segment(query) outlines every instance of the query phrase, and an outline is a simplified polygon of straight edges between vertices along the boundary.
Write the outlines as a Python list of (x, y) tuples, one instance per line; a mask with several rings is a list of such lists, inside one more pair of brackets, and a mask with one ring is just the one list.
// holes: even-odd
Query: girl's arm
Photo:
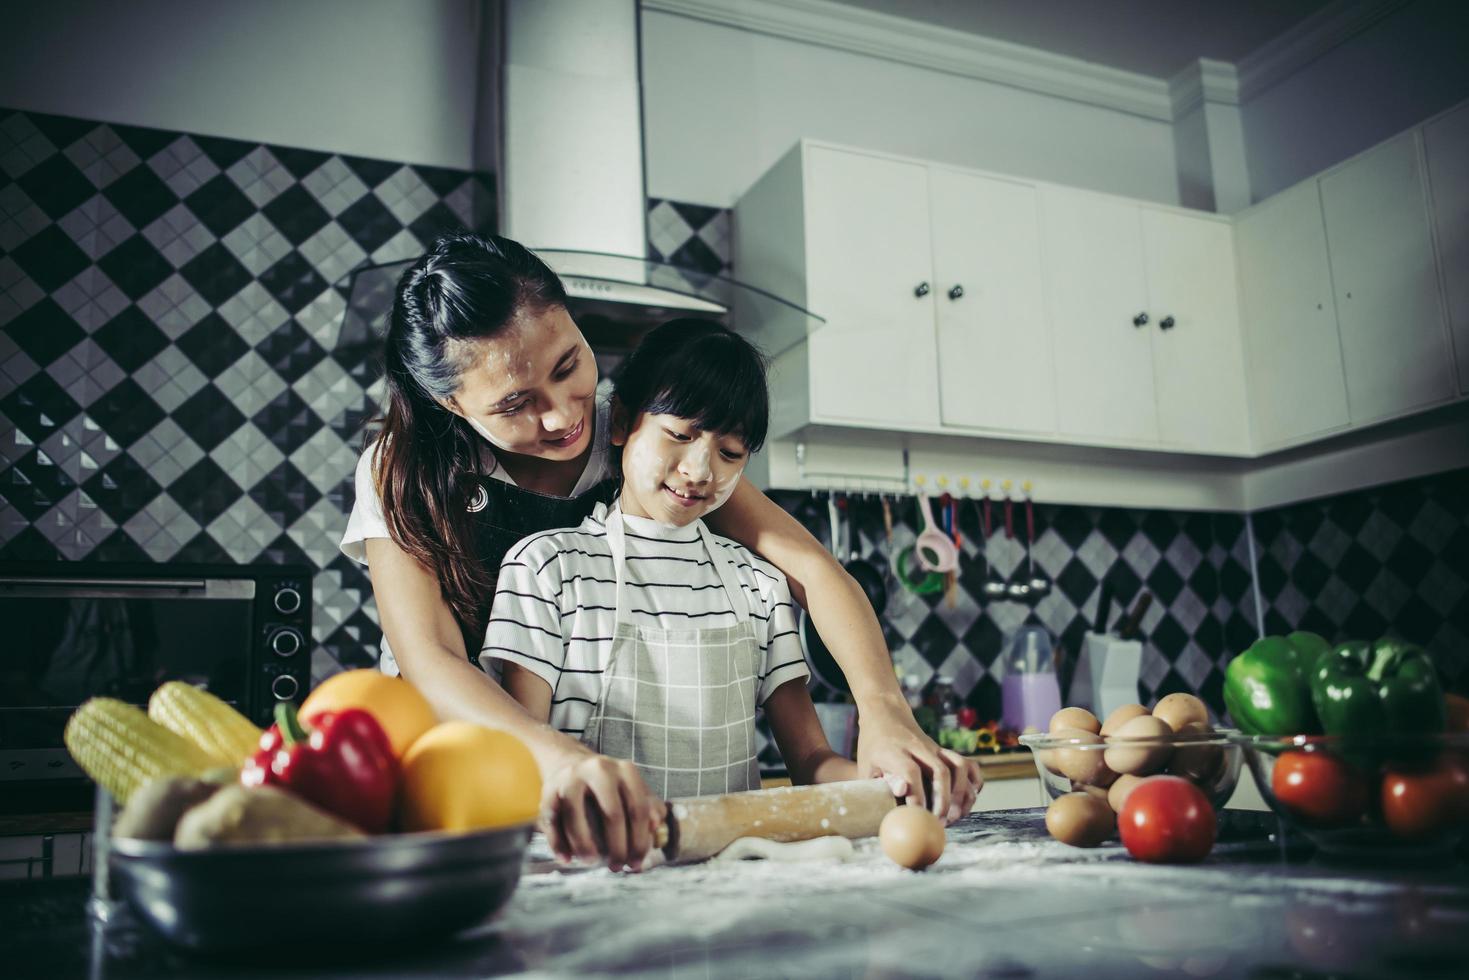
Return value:
[(845, 674), (858, 709), (861, 728), (857, 762), (861, 775), (886, 775), (898, 795), (915, 805), (929, 804), (932, 811), (949, 822), (969, 813), (983, 780), (977, 763), (936, 745), (918, 727), (900, 689), (882, 631), (864, 592), (829, 552), (797, 521), (744, 478), (728, 501), (707, 519), (711, 528), (751, 549), (778, 567), (787, 577), (793, 597), (807, 609), (818, 631)]
[(441, 720), (463, 719), (511, 733), (527, 744), (544, 778), (542, 808), (549, 840), (559, 856), (606, 860), (609, 865), (640, 867), (663, 815), (663, 804), (650, 794), (632, 765), (600, 755), (549, 725), (549, 686), (534, 678), (546, 691), (545, 710), (535, 717), (466, 657), (462, 635), (432, 573), (387, 538), (369, 538), (366, 543), (368, 562), (383, 631), (403, 673), (425, 696)]
[(793, 784), (800, 785), (858, 779), (859, 775), (858, 764), (839, 755), (831, 748), (815, 710), (803, 678), (781, 684), (764, 702), (765, 715), (778, 746)]

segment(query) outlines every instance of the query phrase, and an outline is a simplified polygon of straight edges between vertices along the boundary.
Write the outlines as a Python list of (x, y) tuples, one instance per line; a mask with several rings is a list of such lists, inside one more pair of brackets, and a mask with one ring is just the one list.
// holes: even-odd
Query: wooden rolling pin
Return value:
[(688, 863), (708, 859), (741, 837), (757, 837), (782, 842), (806, 840), (830, 835), (857, 839), (876, 835), (883, 817), (897, 805), (887, 782), (880, 778), (806, 786), (792, 786), (723, 795), (668, 800), (668, 819), (659, 831), (656, 843), (670, 863)]

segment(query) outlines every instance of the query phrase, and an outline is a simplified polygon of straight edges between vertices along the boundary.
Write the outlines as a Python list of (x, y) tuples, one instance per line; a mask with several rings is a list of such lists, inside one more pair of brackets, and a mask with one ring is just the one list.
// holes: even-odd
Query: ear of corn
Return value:
[(148, 700), (148, 717), (200, 747), (215, 760), (215, 765), (237, 768), (256, 751), (262, 731), (231, 706), (210, 692), (181, 681), (169, 681), (158, 688)]
[(87, 701), (71, 715), (64, 732), (64, 742), (71, 756), (86, 773), (120, 802), (125, 803), (138, 787), (156, 778), (175, 775), (198, 776), (215, 764), (211, 756), (200, 747), (152, 720), (139, 708), (117, 699), (98, 697)]

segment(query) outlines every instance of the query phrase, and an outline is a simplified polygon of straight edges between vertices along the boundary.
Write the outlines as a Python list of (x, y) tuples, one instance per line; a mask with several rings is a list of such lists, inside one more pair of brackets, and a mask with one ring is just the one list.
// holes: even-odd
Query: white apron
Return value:
[(610, 655), (604, 670), (599, 698), (581, 740), (599, 753), (635, 763), (651, 791), (663, 799), (759, 789), (754, 726), (760, 652), (746, 595), (737, 578), (734, 564), (701, 522), (700, 535), (739, 622), (732, 627), (668, 630), (631, 623), (626, 586), (626, 548), (621, 510), (615, 503), (606, 518), (607, 539), (615, 567), (616, 617)]

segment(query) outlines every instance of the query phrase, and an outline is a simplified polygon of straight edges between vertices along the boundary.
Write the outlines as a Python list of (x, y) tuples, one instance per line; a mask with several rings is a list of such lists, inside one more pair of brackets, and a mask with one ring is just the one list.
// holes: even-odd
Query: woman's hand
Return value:
[[(926, 806), (948, 824), (970, 813), (984, 780), (977, 762), (938, 746), (919, 729), (905, 703), (874, 708), (869, 705), (859, 706), (860, 732), (857, 759), (859, 771), (869, 776), (884, 776), (895, 794), (911, 805)], [(931, 800), (925, 800), (925, 785), (931, 788)]]
[(589, 861), (605, 860), (609, 869), (640, 871), (666, 815), (665, 804), (650, 792), (636, 766), (627, 760), (617, 760), (580, 747), (566, 752), (544, 770), (541, 823), (552, 850), (562, 862), (574, 857)]

